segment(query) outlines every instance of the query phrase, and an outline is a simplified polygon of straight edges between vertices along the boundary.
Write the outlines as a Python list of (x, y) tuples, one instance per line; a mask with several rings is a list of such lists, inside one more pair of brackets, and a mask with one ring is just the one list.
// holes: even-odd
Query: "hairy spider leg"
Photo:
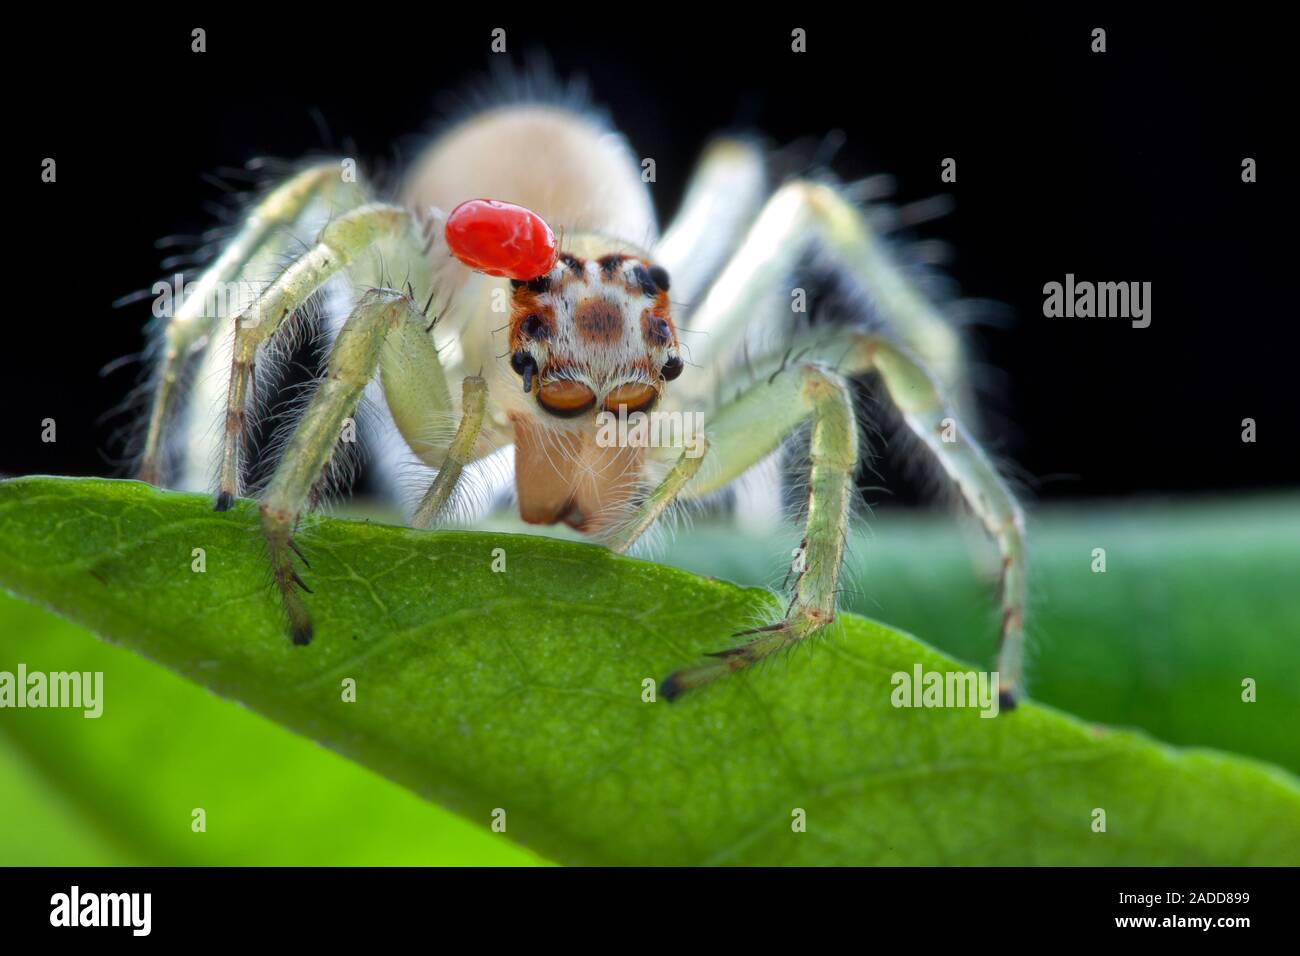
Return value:
[(694, 363), (709, 372), (681, 380), (692, 397), (716, 393), (733, 370), (722, 360), (743, 351), (756, 358), (787, 344), (792, 307), (791, 278), (810, 255), (821, 255), (862, 294), (869, 308), (893, 331), (897, 339), (932, 370), (948, 393), (964, 408), (967, 387), (963, 351), (958, 333), (892, 261), (884, 244), (859, 210), (830, 185), (795, 179), (774, 191), (735, 252), (685, 322)]
[[(959, 425), (948, 390), (964, 387), (956, 336), (919, 295), (885, 265), (858, 210), (830, 187), (796, 180), (775, 193), (693, 317), (694, 326), (711, 332), (703, 347), (714, 364), (727, 346), (734, 348), (750, 315), (783, 297), (796, 264), (813, 241), (865, 290), (902, 345), (885, 336), (851, 332), (793, 343), (799, 361), (780, 360), (772, 374), (757, 373), (748, 390), (721, 408), (707, 425), (709, 454), (691, 464), (695, 477), (682, 480), (685, 456), (630, 520), (614, 546), (624, 551), (676, 496), (695, 498), (719, 490), (772, 453), (802, 421), (812, 420), (812, 462), (802, 572), (795, 579), (794, 594), (785, 619), (754, 632), (751, 642), (719, 653), (717, 661), (671, 674), (664, 691), (669, 697), (761, 659), (820, 630), (832, 620), (848, 520), (848, 495), (859, 452), (846, 378), (875, 371), (910, 429), (923, 441), (996, 544), (1002, 556), (1000, 671), (1005, 705), (1013, 705), (1021, 677), (1026, 586), (1024, 519), (1020, 506), (979, 444)], [(932, 370), (927, 357), (947, 369), (946, 378)]]
[(768, 194), (766, 158), (758, 142), (748, 139), (721, 136), (706, 147), (691, 176), (682, 202), (655, 249), (655, 259), (672, 277), (672, 294), (682, 317), (686, 317), (734, 252), (762, 207)]
[(257, 353), (324, 282), (354, 262), (360, 255), (384, 240), (406, 240), (419, 245), (414, 222), (404, 208), (383, 204), (368, 204), (347, 212), (325, 226), (314, 247), (292, 262), (252, 305), (236, 317), (216, 511), (228, 510), (240, 490), (240, 454), (248, 423), (248, 392)]
[[(261, 277), (299, 241), (301, 231), (311, 219), (323, 219), (336, 209), (354, 207), (360, 200), (360, 188), (343, 181), (337, 161), (310, 166), (274, 188), (252, 207), (235, 233), (212, 264), (189, 286), (162, 328), (154, 390), (137, 477), (154, 484), (163, 484), (170, 477), (164, 473), (164, 439), (174, 417), (178, 386), (184, 366), (202, 352), (200, 362), (214, 351), (213, 340), (219, 336), (219, 325), (251, 300), (252, 294), (246, 291), (261, 281)], [(189, 475), (188, 459), (196, 457), (193, 448), (187, 447), (185, 474)], [(191, 395), (191, 408), (196, 415), (200, 410)], [(207, 430), (198, 427), (200, 437)]]
[[(426, 332), (427, 319), (408, 295), (378, 288), (364, 294), (334, 341), (325, 375), (298, 424), (259, 506), (273, 573), (289, 618), (290, 634), (295, 644), (307, 644), (312, 636), (311, 617), (299, 591), (308, 589), (293, 564), (293, 555), (303, 556), (292, 538), (300, 516), (310, 499), (311, 490), (326, 468), (347, 418), (354, 412), (368, 383), (376, 375), (410, 374), (414, 369), (424, 369), (422, 387), (409, 389), (410, 396), (422, 395), (429, 416), (445, 415), (451, 409), (444, 381), (442, 385), (436, 352)], [(449, 498), (465, 462), (471, 459), (483, 418), (487, 384), (480, 378), (474, 375), (463, 379), (464, 409), (461, 425), (425, 501), (430, 503), (430, 518), (434, 517)], [(418, 363), (410, 362), (412, 349), (417, 351)]]

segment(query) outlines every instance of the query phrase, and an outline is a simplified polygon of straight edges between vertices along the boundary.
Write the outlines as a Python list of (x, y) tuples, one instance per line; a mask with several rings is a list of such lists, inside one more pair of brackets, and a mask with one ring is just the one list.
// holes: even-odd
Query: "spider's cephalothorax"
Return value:
[[(372, 201), (331, 162), (307, 168), (266, 194), (166, 324), (140, 475), (161, 482), (168, 449), (181, 463), (179, 485), (202, 486), (198, 470), (214, 455), (221, 461), (216, 508), (227, 509), (240, 491), (251, 382), (264, 348), (318, 290), (330, 290), (332, 347), (327, 372), (299, 420), (260, 503), (270, 559), (296, 644), (313, 638), (294, 531), (359, 401), (373, 381), (381, 398), (377, 465), (389, 475), (411, 457), (437, 471), (410, 518), (418, 528), (442, 521), (464, 472), (489, 480), (501, 449), (511, 448), (518, 513), (530, 523), (566, 522), (624, 552), (677, 501), (716, 501), (728, 487), (744, 499), (788, 440), (807, 435), (806, 516), (782, 615), (707, 662), (672, 674), (660, 689), (668, 698), (804, 640), (832, 622), (861, 453), (853, 379), (872, 376), (996, 542), (1002, 563), (1000, 676), (1006, 705), (1019, 682), (1026, 578), (1021, 507), (971, 435), (957, 424), (967, 389), (958, 337), (846, 189), (809, 178), (770, 183), (765, 151), (753, 138), (723, 138), (708, 146), (671, 227), (661, 237), (639, 163), (621, 138), (595, 119), (562, 106), (531, 103), (488, 109), (450, 128), (412, 165), (398, 206)], [(705, 421), (700, 440), (678, 448), (602, 439), (599, 416), (661, 411)], [(811, 271), (831, 274), (850, 307), (839, 321), (791, 321)], [(183, 442), (166, 442), (183, 372), (197, 359)], [(209, 292), (223, 285), (250, 291), (209, 310)], [(679, 328), (688, 336), (691, 372), (675, 382), (685, 365)], [(213, 406), (224, 407), (224, 427), (204, 417)], [(445, 303), (434, 322), (421, 303)]]
[[(603, 411), (613, 413), (647, 411), (658, 401), (666, 381), (678, 376), (683, 366), (669, 309), (667, 273), (640, 257), (621, 252), (607, 252), (588, 260), (571, 252), (562, 253), (551, 271), (515, 287), (509, 341), (512, 369), (521, 376), (523, 391), (535, 405), (514, 405), (509, 413), (516, 446), (516, 489), (522, 519), (536, 524), (563, 521), (580, 530), (593, 531), (615, 518), (639, 485), (642, 468), (640, 448), (604, 446), (595, 441), (595, 416)], [(594, 237), (573, 246), (601, 251), (610, 244)]]
[(669, 279), (665, 270), (638, 254), (604, 251), (612, 244), (597, 237), (575, 240), (568, 249), (590, 251), (597, 257), (584, 259), (572, 251), (563, 252), (549, 272), (514, 284), (509, 334), (510, 366), (520, 378), (524, 401), (509, 402), (509, 416), (516, 445), (516, 490), (523, 519), (536, 524), (563, 521), (580, 530), (594, 531), (619, 515), (641, 481), (642, 453), (638, 447), (601, 446), (596, 440), (596, 417), (603, 412), (623, 415), (652, 410), (667, 384), (684, 369), (668, 299)]
[(642, 251), (604, 234), (573, 234), (560, 250), (553, 231), (538, 214), (515, 203), (477, 198), (459, 205), (448, 215), (443, 234), (448, 250), (462, 264), (483, 275), (510, 280), (511, 293), (507, 343), (510, 368), (520, 377), (521, 393), (502, 388), (497, 399), (514, 437), (516, 490), (522, 519), (531, 523), (566, 523), (585, 532), (601, 531), (623, 515), (643, 476), (645, 465), (642, 447), (597, 441), (598, 416), (649, 412), (684, 367), (670, 309), (668, 273)]

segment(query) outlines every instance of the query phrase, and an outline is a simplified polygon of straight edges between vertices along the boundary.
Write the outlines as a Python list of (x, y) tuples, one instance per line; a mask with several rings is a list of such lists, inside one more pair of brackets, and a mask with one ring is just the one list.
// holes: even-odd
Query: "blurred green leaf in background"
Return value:
[[(322, 747), (143, 658), (97, 640), (80, 627), (18, 600), (0, 595), (0, 669), (13, 671), (19, 660), (34, 671), (104, 671), (107, 703), (103, 717), (89, 720), (76, 710), (0, 711), (0, 865), (315, 865), (532, 864), (539, 858), (487, 829), (472, 824)], [(191, 812), (201, 806), (212, 823), (203, 834), (191, 830)]]

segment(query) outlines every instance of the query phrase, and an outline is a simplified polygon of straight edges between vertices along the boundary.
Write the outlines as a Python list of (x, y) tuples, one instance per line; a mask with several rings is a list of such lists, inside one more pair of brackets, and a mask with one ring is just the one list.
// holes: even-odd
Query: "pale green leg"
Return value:
[(811, 249), (831, 258), (858, 287), (901, 342), (933, 369), (946, 391), (965, 403), (967, 388), (963, 352), (958, 334), (897, 266), (859, 209), (831, 186), (797, 179), (775, 191), (702, 301), (687, 316), (684, 338), (693, 364), (712, 370), (712, 375), (684, 376), (677, 386), (683, 396), (708, 396), (720, 385), (716, 377), (730, 374), (717, 360), (738, 350), (761, 356), (785, 338), (798, 301), (798, 288), (792, 288), (794, 271)]
[(954, 411), (947, 404), (937, 383), (920, 363), (884, 339), (863, 339), (862, 348), (880, 377), (889, 396), (900, 411), (908, 428), (924, 442), (998, 547), (1002, 560), (1001, 603), (1001, 641), (997, 667), (1003, 709), (1013, 708), (1021, 684), (1027, 579), (1024, 514), (1019, 504), (978, 443), (959, 424)]
[[(424, 331), (427, 320), (408, 296), (387, 290), (373, 290), (364, 296), (337, 336), (329, 360), (327, 373), (298, 424), (262, 500), (260, 510), (274, 576), (288, 614), (291, 636), (297, 645), (311, 641), (312, 621), (298, 589), (307, 590), (293, 565), (293, 554), (298, 552), (292, 537), (299, 517), (310, 499), (312, 488), (322, 476), (348, 419), (354, 412), (369, 381), (385, 360), (385, 352), (408, 331), (428, 341)], [(482, 379), (474, 378), (465, 381), (468, 406), (478, 409), (472, 417), (481, 424), (486, 389)], [(435, 353), (425, 375), (441, 380)], [(437, 411), (450, 414), (449, 403)], [(462, 451), (453, 447), (452, 456)], [(466, 446), (473, 448), (472, 436)]]
[(708, 442), (713, 451), (686, 492), (700, 495), (725, 484), (772, 452), (803, 420), (811, 419), (808, 513), (799, 558), (795, 567), (792, 596), (783, 620), (736, 636), (752, 636), (751, 641), (714, 655), (710, 662), (678, 671), (665, 680), (661, 691), (668, 699), (761, 660), (818, 632), (834, 619), (839, 577), (844, 555), (859, 450), (856, 423), (850, 387), (844, 378), (822, 365), (803, 364), (756, 383), (752, 389), (722, 409), (708, 426)]
[(761, 367), (751, 387), (717, 413), (708, 426), (709, 457), (696, 462), (694, 479), (675, 470), (653, 494), (617, 546), (622, 551), (678, 496), (699, 498), (726, 486), (777, 448), (802, 421), (813, 416), (808, 520), (795, 577), (794, 596), (784, 621), (756, 631), (756, 640), (720, 654), (718, 661), (677, 672), (665, 683), (664, 693), (670, 698), (804, 639), (832, 621), (858, 451), (852, 404), (844, 378), (875, 371), (910, 429), (925, 443), (999, 548), (1002, 558), (1002, 624), (998, 666), (1003, 708), (1013, 708), (1021, 680), (1026, 590), (1026, 557), (1023, 510), (976, 441), (962, 429), (936, 381), (921, 364), (884, 337), (840, 332), (796, 343), (811, 362), (789, 367), (774, 360)]
[(765, 201), (767, 188), (766, 151), (754, 140), (723, 137), (710, 142), (689, 179), (685, 195), (670, 225), (656, 246), (654, 256), (657, 263), (666, 268), (671, 277), (673, 301), (689, 304), (697, 302), (738, 245)]
[(258, 348), (272, 337), (288, 317), (331, 277), (347, 267), (360, 255), (380, 242), (414, 237), (413, 225), (407, 212), (399, 207), (377, 204), (369, 204), (350, 211), (327, 225), (313, 248), (292, 263), (252, 305), (237, 317), (229, 385), (222, 460), (216, 510), (227, 510), (239, 492), (240, 448), (245, 433), (249, 385)]
[(939, 383), (945, 393), (965, 408), (969, 402), (969, 385), (962, 346), (958, 333), (893, 261), (884, 242), (873, 230), (857, 208), (828, 185), (807, 186), (806, 198), (818, 221), (820, 234), (830, 253), (870, 299), (872, 306), (888, 323), (895, 338), (921, 361)]
[(161, 358), (138, 473), (139, 479), (159, 485), (163, 480), (161, 454), (163, 430), (170, 419), (180, 373), (193, 352), (206, 346), (223, 316), (213, 307), (214, 303), (227, 303), (232, 291), (251, 281), (250, 268), (256, 263), (287, 251), (293, 239), (292, 229), (319, 200), (351, 201), (341, 195), (349, 190), (359, 195), (359, 188), (344, 185), (337, 162), (310, 167), (275, 188), (255, 205), (235, 235), (216, 260), (188, 290), (189, 294), (180, 302), (164, 328)]

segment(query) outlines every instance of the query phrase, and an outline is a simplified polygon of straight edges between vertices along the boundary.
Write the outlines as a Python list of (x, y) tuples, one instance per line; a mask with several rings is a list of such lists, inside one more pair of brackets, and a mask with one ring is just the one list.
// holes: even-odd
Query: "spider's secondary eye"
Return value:
[(657, 295), (659, 290), (654, 281), (649, 270), (642, 266), (637, 266), (633, 271), (633, 275), (640, 287), (642, 294), (652, 298)]
[(523, 377), (523, 389), (526, 393), (531, 391), (532, 381), (537, 372), (537, 366), (536, 361), (531, 354), (521, 350), (514, 353), (511, 358), (511, 368)]
[(539, 215), (521, 206), (495, 200), (475, 199), (460, 204), (449, 214), (444, 231), (449, 250), (464, 264), (484, 274), (520, 281), (527, 281), (549, 272), (556, 262), (558, 251), (554, 233)]
[(530, 338), (547, 338), (547, 329), (539, 316), (535, 314), (530, 314), (524, 320), (521, 326), (521, 330), (524, 335)]
[(666, 381), (671, 381), (679, 377), (684, 368), (684, 364), (679, 357), (673, 356), (667, 360), (661, 370), (661, 373)]
[(672, 340), (671, 329), (668, 322), (662, 318), (656, 318), (645, 323), (645, 337), (649, 343), (659, 345), (668, 345)]
[(670, 280), (668, 272), (662, 266), (656, 265), (652, 265), (649, 270), (650, 277), (659, 289), (666, 292), (670, 290)]

